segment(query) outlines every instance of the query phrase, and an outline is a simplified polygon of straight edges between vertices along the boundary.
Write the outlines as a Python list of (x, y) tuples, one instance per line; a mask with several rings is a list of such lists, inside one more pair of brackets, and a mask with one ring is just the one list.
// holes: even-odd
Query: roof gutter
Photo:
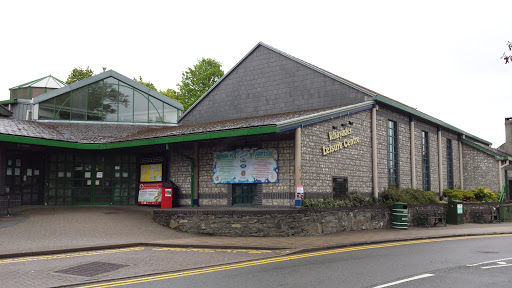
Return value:
[(298, 128), (312, 125), (331, 120), (346, 116), (360, 112), (371, 109), (375, 105), (375, 101), (367, 101), (365, 102), (356, 104), (340, 108), (327, 111), (305, 116), (300, 117), (276, 123), (277, 127), (278, 127), (280, 132), (284, 132)]
[(495, 160), (512, 160), (510, 157), (501, 155), (494, 152), (488, 149), (486, 149), (472, 142), (462, 138), (459, 138), (459, 142), (460, 141), (465, 144), (490, 155), (495, 157)]
[(398, 109), (402, 110), (422, 119), (426, 120), (435, 124), (451, 130), (471, 138), (477, 141), (485, 144), (489, 146), (493, 143), (490, 142), (473, 135), (444, 122), (417, 110), (399, 103), (390, 99), (376, 94), (373, 98), (374, 101), (380, 102)]
[(242, 136), (275, 133), (279, 132), (279, 128), (274, 125), (269, 125), (267, 126), (255, 127), (232, 130), (209, 132), (194, 134), (156, 138), (110, 143), (79, 143), (45, 139), (21, 136), (2, 134), (0, 136), (0, 141), (27, 144), (66, 148), (88, 150), (103, 150), (153, 145), (184, 142), (206, 140)]

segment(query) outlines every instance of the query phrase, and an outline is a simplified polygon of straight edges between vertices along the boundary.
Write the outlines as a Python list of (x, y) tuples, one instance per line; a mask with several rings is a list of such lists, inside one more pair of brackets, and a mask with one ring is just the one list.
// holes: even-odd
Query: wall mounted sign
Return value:
[(276, 148), (267, 148), (265, 149), (253, 149), (218, 152), (214, 152), (213, 169), (213, 175), (212, 180), (214, 184), (231, 183), (278, 183), (278, 153)]
[(145, 164), (140, 166), (140, 170), (141, 174), (140, 175), (140, 182), (151, 182), (162, 181), (162, 165), (161, 163), (159, 164)]
[(143, 183), (139, 184), (139, 190), (138, 203), (144, 205), (158, 205), (161, 203), (162, 189), (163, 183), (159, 182), (161, 183)]
[(323, 156), (343, 149), (351, 146), (360, 142), (360, 137), (354, 137), (350, 138), (346, 136), (352, 135), (352, 128), (346, 128), (339, 131), (332, 131), (328, 133), (328, 137), (329, 141), (338, 141), (334, 144), (330, 144), (327, 146), (323, 146)]

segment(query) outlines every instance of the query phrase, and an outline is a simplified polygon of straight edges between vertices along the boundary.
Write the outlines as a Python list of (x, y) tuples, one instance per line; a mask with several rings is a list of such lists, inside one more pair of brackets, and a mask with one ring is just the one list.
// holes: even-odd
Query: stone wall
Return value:
[[(357, 113), (302, 128), (302, 182), (306, 198), (333, 197), (333, 177), (348, 177), (348, 191), (355, 191), (367, 196), (371, 194), (372, 188), (372, 166), (371, 133), (371, 109)], [(347, 147), (342, 148), (327, 154), (323, 156), (323, 147), (333, 146), (339, 143), (343, 143), (345, 139), (357, 138), (359, 138), (359, 142)], [(350, 134), (334, 140), (329, 141), (329, 132), (339, 132), (346, 129), (352, 129)], [(354, 125), (348, 125), (349, 121)], [(345, 123), (348, 126), (340, 126)], [(338, 129), (332, 129), (334, 125)]]
[(496, 161), (494, 157), (486, 153), (464, 144), (463, 147), (463, 160), (464, 190), (471, 190), (479, 187), (480, 186), (484, 187), (496, 192), (501, 190), (499, 186), (499, 176), (498, 161)]
[[(162, 225), (179, 231), (197, 234), (234, 237), (261, 236), (265, 237), (310, 236), (330, 234), (348, 231), (352, 231), (391, 228), (391, 207), (376, 206), (374, 207), (348, 207), (324, 209), (242, 209), (218, 210), (196, 209), (158, 209), (153, 211), (153, 220)], [(408, 226), (415, 226), (416, 209), (435, 209), (439, 211), (447, 209), (448, 204), (424, 204), (420, 205), (408, 205)], [(496, 207), (504, 203), (464, 203), (464, 213), (465, 223), (472, 222), (472, 209), (488, 211), (489, 207)]]

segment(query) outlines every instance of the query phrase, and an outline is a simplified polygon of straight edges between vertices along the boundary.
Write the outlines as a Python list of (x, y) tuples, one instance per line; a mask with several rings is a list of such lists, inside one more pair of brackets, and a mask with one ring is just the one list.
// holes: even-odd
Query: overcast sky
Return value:
[(23, 1), (2, 2), (0, 20), (1, 54), (0, 100), (9, 99), (8, 88), (51, 74), (64, 81), (74, 67), (90, 68), (99, 74), (104, 66), (131, 78), (141, 76), (144, 80), (154, 83), (158, 89), (176, 88), (183, 71), (192, 66), (202, 57), (214, 58), (221, 62), (225, 72), (229, 71), (242, 57), (260, 41), (296, 57), (410, 106), (493, 143), (494, 148), (505, 142), (504, 117), (512, 117), (512, 64), (505, 65), (500, 57), (506, 50), (506, 41), (512, 41), (512, 5), (509, 1), (422, 1), (423, 6), (414, 1), (216, 1)]

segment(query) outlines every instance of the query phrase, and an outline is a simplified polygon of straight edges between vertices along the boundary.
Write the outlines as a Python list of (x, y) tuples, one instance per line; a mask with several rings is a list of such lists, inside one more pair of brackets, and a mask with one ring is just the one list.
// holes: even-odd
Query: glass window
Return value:
[(169, 123), (177, 123), (177, 120), (178, 110), (170, 105), (164, 103), (164, 122)]
[(102, 121), (102, 113), (103, 81), (99, 82), (88, 86), (88, 93), (87, 114), (87, 121)]
[(232, 204), (235, 205), (255, 205), (256, 203), (257, 189), (257, 184), (249, 183), (251, 184), (233, 184), (232, 187)]
[(133, 87), (121, 86), (119, 88), (119, 121), (122, 122), (133, 122)]
[(67, 92), (67, 93), (60, 95), (55, 98), (55, 118), (53, 119), (60, 120), (69, 120), (70, 118), (70, 108), (71, 96), (70, 92)]
[(117, 111), (118, 113), (118, 85), (107, 82), (108, 78), (104, 83), (103, 106), (103, 121), (112, 121), (116, 122), (118, 118)]
[(398, 149), (397, 145), (398, 141), (397, 136), (397, 122), (393, 121), (388, 121), (388, 179), (388, 185), (398, 187)]
[(148, 101), (147, 97), (143, 94), (136, 90), (134, 92), (134, 122), (143, 122), (147, 123), (148, 121)]
[(152, 97), (148, 97), (149, 101), (149, 122), (163, 122), (163, 102)]
[(447, 183), (448, 189), (454, 189), (453, 174), (453, 159), (452, 144), (452, 140), (450, 139), (446, 139), (446, 149), (447, 169)]
[(348, 195), (348, 178), (346, 177), (333, 177), (333, 198), (337, 198)]
[(112, 85), (116, 85), (120, 82), (118, 80), (112, 77), (108, 77), (110, 78), (106, 78), (104, 81), (105, 83), (114, 84)]
[(38, 119), (44, 120), (45, 119), (54, 119), (54, 112), (55, 98), (52, 98), (45, 101), (39, 103), (38, 114)]
[(87, 95), (88, 91), (87, 87), (84, 87), (84, 88), (72, 91), (71, 112), (71, 120), (86, 120), (87, 99)]
[(423, 190), (426, 191), (430, 191), (430, 182), (429, 151), (429, 147), (428, 132), (424, 131), (422, 131), (422, 182)]

